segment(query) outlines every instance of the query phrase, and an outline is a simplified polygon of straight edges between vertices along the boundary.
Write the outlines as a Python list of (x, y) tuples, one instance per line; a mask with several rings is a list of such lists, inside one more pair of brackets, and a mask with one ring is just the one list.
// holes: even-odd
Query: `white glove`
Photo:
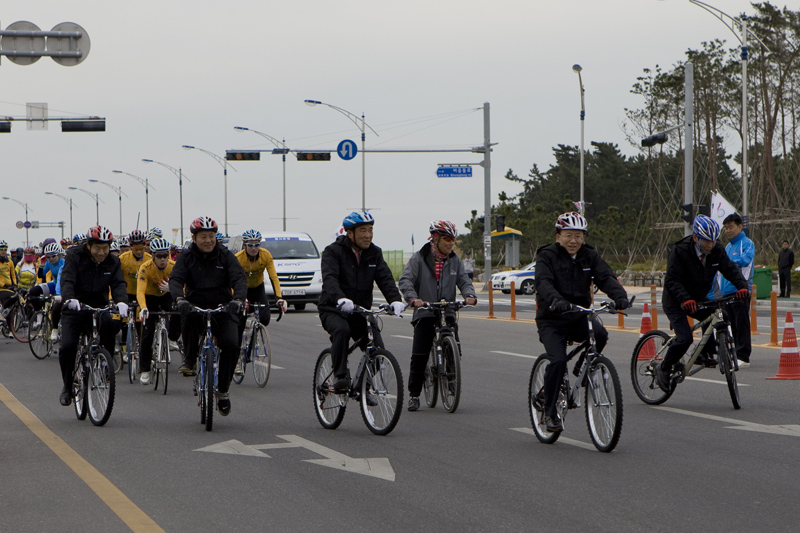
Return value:
[(80, 310), (81, 306), (80, 302), (76, 299), (70, 299), (65, 302), (64, 301), (64, 305), (67, 309), (76, 311)]
[(163, 292), (168, 292), (169, 290), (169, 282), (166, 280), (160, 280), (158, 284), (158, 288)]
[(149, 316), (149, 312), (147, 308), (142, 308), (139, 314), (139, 317), (140, 321), (145, 321), (147, 320)]
[(394, 302), (393, 301), (390, 305), (392, 309), (393, 314), (400, 316), (402, 312), (406, 309), (406, 307), (402, 302), (398, 301)]
[(276, 304), (280, 309), (282, 313), (286, 313), (287, 309), (287, 304), (285, 300), (281, 299), (277, 300)]
[(355, 306), (352, 300), (345, 298), (340, 298), (337, 302), (341, 311), (345, 313), (351, 313), (355, 310)]
[(127, 316), (129, 307), (127, 303), (119, 302), (121, 303), (117, 303), (117, 308), (120, 315), (121, 316)]

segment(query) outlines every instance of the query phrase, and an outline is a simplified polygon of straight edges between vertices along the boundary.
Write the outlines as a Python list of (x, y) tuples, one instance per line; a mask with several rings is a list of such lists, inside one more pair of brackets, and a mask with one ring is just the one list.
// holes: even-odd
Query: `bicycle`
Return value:
[[(131, 302), (129, 305), (127, 320), (127, 333), (125, 345), (128, 365), (129, 382), (132, 384), (137, 381), (137, 377), (140, 371), (139, 350), (139, 329), (136, 325), (136, 313), (138, 306), (138, 302)], [(120, 360), (120, 369), (122, 364), (122, 360)], [(115, 369), (117, 368), (115, 363)]]
[[(239, 358), (233, 380), (237, 385), (243, 382), (248, 362), (252, 361), (254, 379), (260, 388), (265, 387), (269, 378), (271, 369), (271, 359), (272, 353), (270, 339), (267, 329), (259, 320), (260, 311), (265, 308), (268, 313), (270, 305), (260, 304), (247, 304), (252, 311), (247, 312), (246, 325), (241, 342)], [(279, 315), (276, 321), (280, 321), (283, 315), (282, 311), (279, 307)]]
[(195, 306), (191, 307), (193, 313), (203, 313), (206, 325), (205, 333), (201, 341), (199, 357), (197, 362), (198, 370), (195, 376), (193, 388), (194, 395), (198, 397), (198, 404), (201, 410), (201, 424), (205, 424), (206, 431), (211, 431), (213, 426), (214, 393), (218, 385), (219, 350), (214, 339), (211, 328), (211, 315), (229, 311), (221, 305), (214, 309), (203, 309)]
[[(313, 400), (317, 417), (322, 426), (327, 429), (336, 429), (342, 422), (346, 409), (348, 398), (354, 398), (359, 404), (363, 420), (370, 431), (377, 435), (386, 435), (394, 429), (401, 415), (403, 399), (403, 382), (401, 369), (395, 357), (389, 351), (374, 345), (373, 328), (378, 328), (377, 317), (383, 314), (391, 314), (391, 307), (383, 303), (376, 312), (357, 306), (353, 312), (362, 315), (367, 321), (367, 334), (352, 344), (347, 351), (346, 358), (363, 342), (367, 341), (364, 351), (348, 390), (343, 393), (337, 393), (333, 387), (335, 380), (331, 350), (327, 348), (321, 352), (315, 365), (313, 383)], [(341, 312), (338, 308), (320, 307), (321, 311)]]
[(42, 360), (48, 357), (54, 353), (54, 342), (51, 337), (53, 330), (52, 322), (50, 318), (53, 296), (41, 296), (37, 297), (43, 302), (42, 308), (37, 311), (35, 310), (30, 322), (30, 341), (28, 344), (32, 353), (37, 359)]
[(663, 391), (656, 382), (656, 368), (661, 362), (669, 347), (674, 341), (674, 337), (661, 330), (653, 330), (646, 333), (639, 339), (634, 349), (631, 364), (631, 376), (634, 389), (638, 397), (644, 402), (651, 405), (660, 405), (670, 398), (678, 384), (684, 381), (686, 377), (694, 375), (707, 366), (696, 362), (712, 335), (716, 337), (719, 371), (725, 376), (734, 410), (741, 407), (736, 376), (738, 364), (731, 328), (723, 313), (723, 306), (736, 302), (733, 296), (698, 303), (698, 309), (713, 309), (712, 313), (705, 319), (696, 323), (692, 329), (693, 333), (698, 330), (703, 331), (700, 340), (694, 344), (674, 367), (670, 377), (670, 386), (668, 391)]
[[(591, 306), (587, 308), (575, 306), (573, 311), (588, 316), (588, 338), (583, 341), (568, 354), (568, 361), (580, 353), (578, 361), (573, 372), (577, 372), (577, 378), (574, 385), (570, 386), (569, 371), (566, 371), (562, 380), (557, 401), (557, 411), (563, 423), (569, 409), (580, 407), (580, 389), (584, 388), (584, 401), (586, 421), (591, 439), (595, 447), (602, 452), (611, 452), (616, 446), (620, 438), (623, 419), (622, 393), (618, 374), (613, 364), (608, 358), (597, 352), (592, 319), (603, 312), (614, 314), (626, 314), (616, 310), (612, 302), (602, 302), (599, 307)], [(547, 444), (553, 444), (559, 437), (562, 432), (548, 432), (544, 421), (545, 413), (544, 378), (546, 369), (550, 362), (549, 354), (543, 354), (536, 359), (530, 377), (528, 395), (529, 412), (534, 432), (538, 440)], [(631, 305), (635, 296), (630, 299)]]
[(436, 319), (434, 343), (425, 370), (423, 389), (426, 402), (429, 408), (434, 408), (437, 402), (437, 393), (441, 393), (442, 405), (449, 414), (455, 412), (459, 404), (461, 389), (461, 368), (460, 363), (461, 355), (460, 342), (457, 335), (457, 325), (452, 326), (446, 323), (445, 316), (448, 311), (457, 312), (460, 308), (468, 307), (465, 302), (442, 302), (426, 303), (423, 307), (433, 309), (435, 313)]
[(102, 426), (109, 420), (113, 407), (115, 395), (115, 376), (111, 366), (111, 357), (107, 350), (101, 346), (99, 336), (98, 325), (98, 318), (102, 313), (109, 312), (116, 307), (110, 305), (103, 308), (94, 308), (87, 305), (82, 305), (80, 310), (85, 312), (92, 311), (92, 330), (91, 337), (85, 332), (81, 334), (78, 348), (73, 376), (73, 394), (76, 417), (80, 420), (84, 420), (88, 414), (93, 425)]
[(162, 311), (149, 313), (158, 317), (159, 319), (155, 327), (152, 348), (152, 355), (151, 370), (153, 375), (151, 378), (154, 384), (154, 390), (158, 390), (159, 382), (163, 382), (163, 389), (162, 393), (166, 395), (168, 386), (169, 368), (171, 361), (169, 345), (168, 330), (166, 323), (167, 316), (180, 314), (176, 312), (166, 312)]
[(4, 312), (7, 325), (13, 337), (19, 342), (26, 343), (30, 342), (30, 319), (33, 313), (33, 308), (30, 304), (26, 302), (27, 290), (14, 286), (13, 290), (15, 294), (7, 300), (4, 308)]

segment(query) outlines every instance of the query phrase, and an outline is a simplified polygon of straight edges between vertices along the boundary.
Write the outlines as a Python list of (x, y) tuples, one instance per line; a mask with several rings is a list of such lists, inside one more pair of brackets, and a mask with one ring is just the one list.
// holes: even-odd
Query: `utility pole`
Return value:
[(484, 159), (482, 164), (484, 171), (484, 245), (485, 267), (485, 288), (491, 290), (491, 278), (492, 268), (491, 263), (492, 259), (491, 254), (491, 160), (490, 156), (491, 152), (490, 131), (490, 104), (486, 101), (483, 106), (484, 126), (484, 143), (483, 147)]

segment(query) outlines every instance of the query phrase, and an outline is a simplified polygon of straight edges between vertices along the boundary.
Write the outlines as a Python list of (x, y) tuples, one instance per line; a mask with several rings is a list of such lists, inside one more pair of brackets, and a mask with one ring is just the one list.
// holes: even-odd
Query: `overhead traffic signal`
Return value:
[(243, 161), (256, 161), (260, 160), (260, 151), (226, 151), (226, 160)]
[(501, 232), (505, 230), (505, 215), (496, 215), (496, 230), (497, 232)]
[(102, 120), (61, 120), (62, 132), (106, 132), (105, 121), (103, 118)]
[(297, 152), (297, 161), (330, 161), (331, 157), (331, 152)]
[(0, 122), (0, 133), (7, 133), (11, 131), (11, 122), (7, 121), (2, 121), (4, 122)]
[(685, 222), (692, 223), (694, 218), (694, 209), (692, 203), (687, 203), (680, 206), (683, 211), (681, 217)]
[(668, 139), (667, 133), (658, 133), (642, 139), (641, 144), (644, 147), (651, 147), (657, 144), (661, 144), (665, 143)]

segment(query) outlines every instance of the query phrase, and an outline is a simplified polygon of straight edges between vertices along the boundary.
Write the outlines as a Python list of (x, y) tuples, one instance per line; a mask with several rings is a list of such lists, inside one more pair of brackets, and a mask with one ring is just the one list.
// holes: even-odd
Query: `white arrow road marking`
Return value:
[[(594, 445), (565, 437), (563, 435), (559, 437), (558, 442), (568, 444), (581, 448), (594, 451), (596, 449)], [(534, 435), (533, 428), (510, 428), (511, 430), (530, 435)]]
[(303, 461), (311, 463), (395, 482), (395, 473), (389, 462), (388, 458), (353, 458), (321, 445), (294, 435), (278, 435), (278, 438), (285, 440), (285, 442), (255, 445), (246, 445), (237, 440), (231, 440), (194, 450), (196, 451), (271, 458), (260, 450), (287, 448), (304, 448), (326, 458), (324, 459), (312, 459)]
[(800, 437), (800, 425), (791, 424), (787, 425), (765, 425), (743, 421), (701, 413), (694, 412), (675, 408), (661, 406), (653, 408), (657, 409), (716, 421), (735, 424), (734, 426), (727, 426), (726, 429), (731, 429), (760, 432), (765, 433), (780, 435)]

